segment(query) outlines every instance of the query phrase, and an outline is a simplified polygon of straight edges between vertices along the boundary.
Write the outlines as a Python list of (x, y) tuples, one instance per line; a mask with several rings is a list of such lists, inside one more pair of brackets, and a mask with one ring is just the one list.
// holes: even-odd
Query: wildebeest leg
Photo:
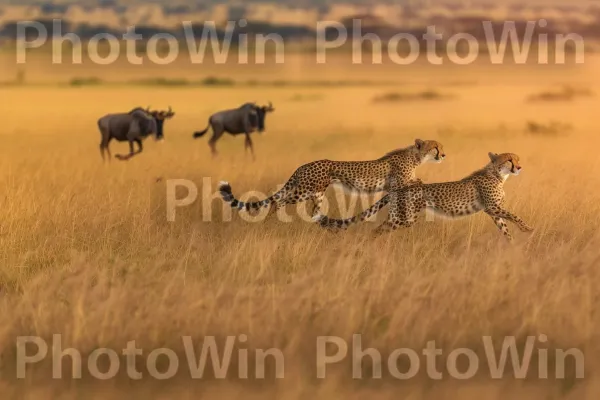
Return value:
[(217, 156), (216, 143), (224, 133), (224, 130), (220, 127), (215, 126), (213, 129), (213, 134), (211, 138), (208, 142), (209, 145), (211, 150), (212, 156), (215, 157)]
[(246, 133), (245, 146), (246, 153), (249, 147), (253, 160), (255, 160), (255, 157), (253, 148), (253, 144), (249, 133)]
[(101, 128), (101, 136), (102, 134), (101, 142), (99, 146), (101, 155), (103, 161), (105, 161), (105, 152), (109, 153), (108, 154), (108, 159), (110, 162), (111, 156), (111, 152), (110, 154), (109, 146), (108, 148), (111, 139), (108, 132)]
[(105, 145), (105, 150), (108, 155), (108, 160), (110, 161), (112, 157), (111, 152), (109, 146), (111, 139), (110, 137), (106, 142)]
[(134, 151), (134, 141), (137, 141), (137, 139), (129, 139), (129, 145), (130, 151), (128, 155), (116, 155), (116, 156), (118, 159), (123, 161), (128, 160), (136, 154)]
[(103, 161), (105, 161), (105, 147), (104, 141), (102, 141), (99, 146), (100, 151), (101, 155)]
[(111, 154), (109, 146), (109, 141), (105, 141), (103, 140), (100, 145), (100, 150), (103, 161), (105, 161), (105, 152), (108, 156), (108, 160), (110, 163), (112, 155)]
[(138, 138), (136, 139), (135, 140), (135, 141), (138, 145), (138, 149), (137, 153), (141, 153), (143, 150), (142, 140)]

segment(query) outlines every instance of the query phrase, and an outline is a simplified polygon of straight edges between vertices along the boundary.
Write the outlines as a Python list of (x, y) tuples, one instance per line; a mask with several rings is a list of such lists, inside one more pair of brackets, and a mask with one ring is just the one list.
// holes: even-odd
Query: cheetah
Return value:
[(424, 140), (416, 139), (414, 145), (392, 151), (378, 159), (363, 161), (334, 161), (326, 159), (310, 162), (299, 167), (281, 189), (266, 199), (254, 202), (244, 202), (237, 199), (233, 196), (231, 187), (228, 182), (220, 182), (219, 189), (222, 198), (234, 208), (247, 211), (270, 207), (269, 215), (288, 204), (296, 204), (310, 199), (313, 203), (312, 216), (320, 214), (320, 208), (325, 192), (329, 185), (334, 184), (342, 185), (345, 189), (366, 193), (374, 193), (389, 190), (393, 187), (406, 185), (417, 180), (415, 172), (417, 167), (425, 162), (440, 163), (446, 157), (442, 144), (433, 140)]
[(388, 219), (374, 231), (376, 235), (402, 227), (411, 227), (416, 221), (417, 215), (424, 210), (428, 209), (441, 216), (453, 219), (467, 216), (483, 211), (491, 217), (495, 224), (509, 241), (514, 240), (509, 232), (505, 220), (515, 223), (521, 231), (528, 232), (534, 230), (520, 218), (508, 211), (503, 206), (505, 194), (503, 188), (503, 184), (510, 175), (519, 175), (521, 168), (518, 155), (510, 153), (497, 154), (489, 152), (490, 161), (485, 167), (458, 181), (426, 184), (417, 182), (390, 192), (362, 213), (357, 216), (345, 219), (331, 219), (323, 215), (316, 215), (312, 218), (323, 227), (333, 229), (347, 229), (351, 224), (364, 221), (374, 215), (386, 205), (391, 202)]

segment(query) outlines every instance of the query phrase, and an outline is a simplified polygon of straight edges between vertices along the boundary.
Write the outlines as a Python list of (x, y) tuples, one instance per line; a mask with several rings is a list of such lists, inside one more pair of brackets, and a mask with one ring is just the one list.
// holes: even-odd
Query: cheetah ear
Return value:
[(420, 148), (424, 145), (424, 141), (420, 139), (416, 139), (415, 142), (416, 148), (418, 149), (422, 149)]
[(498, 154), (490, 152), (489, 151), (488, 155), (491, 161), (493, 162), (497, 159), (498, 155)]

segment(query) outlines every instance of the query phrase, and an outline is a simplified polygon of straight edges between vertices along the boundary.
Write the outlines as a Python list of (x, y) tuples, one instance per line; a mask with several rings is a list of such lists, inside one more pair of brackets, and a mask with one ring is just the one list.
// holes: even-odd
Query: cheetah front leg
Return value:
[(509, 241), (513, 241), (513, 238), (509, 231), (506, 223), (504, 219), (497, 217), (491, 216), (492, 219), (498, 228)]
[(491, 207), (485, 210), (488, 215), (492, 216), (492, 218), (497, 217), (508, 220), (512, 222), (517, 225), (520, 230), (524, 232), (529, 232), (533, 231), (533, 228), (524, 222), (522, 219), (506, 210), (505, 210), (500, 207)]

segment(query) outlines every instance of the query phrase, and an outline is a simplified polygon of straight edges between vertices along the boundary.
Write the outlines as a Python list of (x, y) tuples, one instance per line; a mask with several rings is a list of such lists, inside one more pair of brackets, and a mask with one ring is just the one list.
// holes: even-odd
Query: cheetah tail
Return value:
[(318, 223), (322, 228), (337, 229), (347, 229), (351, 225), (358, 222), (362, 222), (374, 215), (390, 202), (389, 195), (386, 195), (378, 201), (360, 214), (346, 219), (331, 219), (325, 215), (320, 214), (313, 216), (313, 221)]
[(277, 193), (265, 199), (254, 202), (244, 202), (235, 198), (232, 192), (232, 189), (229, 183), (225, 181), (220, 181), (218, 189), (221, 196), (226, 203), (229, 203), (232, 208), (236, 208), (240, 210), (244, 210), (248, 211), (251, 209), (257, 210), (263, 207), (266, 207), (272, 203)]

